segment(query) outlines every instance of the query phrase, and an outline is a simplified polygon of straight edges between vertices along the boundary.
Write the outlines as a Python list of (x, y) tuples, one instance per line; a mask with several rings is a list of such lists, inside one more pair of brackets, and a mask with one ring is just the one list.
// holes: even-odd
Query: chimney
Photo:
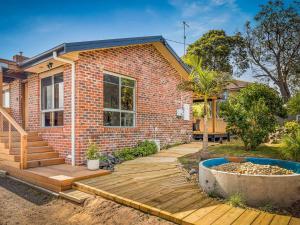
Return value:
[(23, 57), (23, 52), (21, 51), (20, 50), (19, 54), (13, 56), (13, 61), (15, 61), (17, 63), (23, 62), (25, 60), (29, 58), (24, 56)]

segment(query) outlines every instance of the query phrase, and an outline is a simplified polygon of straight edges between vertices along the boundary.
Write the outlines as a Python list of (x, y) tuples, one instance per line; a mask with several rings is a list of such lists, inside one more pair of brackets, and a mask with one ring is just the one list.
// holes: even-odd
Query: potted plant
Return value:
[(99, 152), (99, 148), (96, 143), (90, 143), (87, 150), (86, 154), (87, 162), (87, 168), (90, 170), (95, 170), (99, 169), (99, 156), (100, 156)]

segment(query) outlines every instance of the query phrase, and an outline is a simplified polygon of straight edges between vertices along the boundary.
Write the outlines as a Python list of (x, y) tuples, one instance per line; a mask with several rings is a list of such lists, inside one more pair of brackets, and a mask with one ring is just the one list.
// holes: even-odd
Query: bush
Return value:
[(290, 99), (287, 103), (287, 107), (289, 114), (294, 115), (300, 114), (300, 92), (299, 92), (291, 98)]
[(291, 135), (289, 136), (295, 137), (296, 134), (299, 130), (300, 132), (300, 124), (298, 122), (294, 121), (288, 121), (290, 122), (286, 122), (284, 126), (285, 131), (286, 135)]
[(96, 143), (92, 143), (90, 142), (86, 152), (86, 156), (87, 160), (95, 160), (99, 158), (100, 154), (99, 152), (99, 148), (97, 144)]
[(286, 158), (290, 159), (295, 160), (295, 161), (300, 160), (300, 130), (298, 130), (292, 135), (285, 135), (282, 141), (283, 144), (282, 153)]
[(157, 152), (157, 147), (155, 143), (151, 141), (145, 141), (138, 143), (139, 144), (135, 147), (129, 148), (124, 148), (115, 152), (114, 155), (116, 157), (122, 160), (126, 160), (125, 161), (134, 159), (140, 157), (144, 157), (149, 155), (154, 154)]
[(252, 84), (240, 91), (236, 96), (232, 96), (225, 102), (220, 105), (220, 115), (224, 118), (227, 123), (227, 131), (239, 137), (243, 142), (246, 150), (257, 149), (255, 148), (265, 141), (266, 141), (270, 133), (274, 132), (277, 124), (277, 116), (283, 117), (286, 116), (286, 111), (283, 106), (283, 102), (276, 91), (266, 85), (260, 84)]

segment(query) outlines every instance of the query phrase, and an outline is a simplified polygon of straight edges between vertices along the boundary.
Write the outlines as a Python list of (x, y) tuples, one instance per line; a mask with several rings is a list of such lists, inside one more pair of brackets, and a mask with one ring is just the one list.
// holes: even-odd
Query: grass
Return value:
[[(230, 142), (226, 142), (222, 144), (217, 144), (209, 146), (208, 149), (209, 153), (212, 158), (221, 157), (228, 157), (232, 156), (237, 157), (258, 157), (275, 158), (282, 159), (283, 157), (280, 151), (283, 145), (279, 144), (263, 144), (261, 145), (255, 150), (248, 151), (244, 150), (243, 144), (241, 141), (237, 140), (233, 140)], [(179, 158), (180, 163), (188, 170), (194, 168), (194, 169), (198, 169), (198, 164), (200, 156), (199, 152), (191, 154)]]
[(228, 198), (228, 202), (231, 206), (235, 207), (239, 207), (244, 208), (246, 207), (246, 203), (244, 197), (243, 198), (242, 194), (238, 193), (236, 193), (232, 195)]
[(237, 140), (233, 140), (233, 141), (223, 144), (211, 146), (208, 148), (213, 157), (235, 156), (244, 157), (259, 157), (278, 158), (282, 158), (282, 156), (280, 150), (283, 146), (280, 144), (261, 144), (257, 149), (248, 151), (244, 150), (244, 147), (242, 142)]

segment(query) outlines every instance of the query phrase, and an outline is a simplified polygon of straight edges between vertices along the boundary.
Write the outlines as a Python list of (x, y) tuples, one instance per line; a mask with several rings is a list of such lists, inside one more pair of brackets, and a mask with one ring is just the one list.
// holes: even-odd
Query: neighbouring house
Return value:
[[(188, 69), (162, 36), (142, 37), (70, 43), (64, 43), (31, 58), (26, 58), (22, 54), (16, 55), (12, 61), (0, 59), (0, 90), (4, 94), (0, 102), (6, 110), (0, 107), (0, 119), (6, 121), (6, 125), (0, 127), (3, 132), (0, 142), (5, 142), (9, 150), (5, 152), (0, 152), (0, 157), (24, 164), (23, 168), (61, 163), (65, 162), (74, 165), (80, 165), (85, 163), (85, 152), (90, 140), (98, 143), (102, 151), (111, 152), (129, 146), (133, 146), (143, 140), (156, 139), (160, 141), (161, 146), (182, 142), (188, 142), (192, 134), (192, 115), (189, 109), (193, 102), (193, 96), (191, 92), (178, 91), (177, 85), (188, 76)], [(11, 131), (25, 137), (18, 143), (13, 143), (15, 139), (10, 137)], [(14, 150), (14, 146), (21, 146), (26, 152)], [(181, 108), (185, 109), (182, 116), (177, 115)]]
[[(224, 101), (229, 97), (227, 96), (233, 95), (239, 92), (243, 88), (247, 87), (250, 83), (250, 82), (239, 80), (235, 80), (229, 84), (221, 95), (214, 98), (209, 99), (209, 103), (210, 107), (208, 119), (207, 124), (208, 122), (208, 136), (210, 141), (218, 141), (221, 139), (230, 139), (229, 135), (226, 131), (226, 122), (219, 115), (219, 106), (220, 102)], [(203, 139), (204, 126), (203, 119), (194, 118), (193, 127), (193, 137), (196, 139)], [(193, 103), (196, 104), (203, 102), (203, 99), (199, 98), (199, 97), (194, 95), (193, 99)]]

